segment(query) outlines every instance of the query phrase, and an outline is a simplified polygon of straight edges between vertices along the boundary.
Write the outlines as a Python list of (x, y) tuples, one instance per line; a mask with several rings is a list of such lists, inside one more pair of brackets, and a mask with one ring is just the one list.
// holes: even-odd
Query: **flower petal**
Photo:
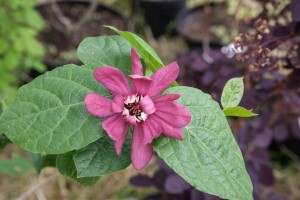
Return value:
[(85, 96), (84, 102), (87, 110), (90, 114), (100, 118), (104, 117), (108, 117), (112, 115), (113, 114), (111, 111), (112, 100), (103, 96), (94, 93), (90, 93)]
[(159, 126), (160, 124), (160, 126), (162, 130), (162, 134), (167, 135), (165, 136), (169, 137), (181, 140), (183, 139), (183, 133), (182, 128), (176, 128), (170, 125), (163, 120), (158, 117), (155, 114), (151, 116), (154, 121), (155, 119), (155, 121)]
[(136, 125), (136, 118), (133, 116), (129, 115), (125, 117), (125, 120), (132, 125)]
[(156, 110), (155, 115), (157, 116), (173, 127), (178, 128), (184, 127), (185, 126), (189, 124), (191, 120), (191, 116), (189, 110), (180, 104), (175, 102), (167, 101), (163, 101), (165, 102), (161, 102), (155, 103)]
[(143, 70), (141, 62), (138, 54), (135, 48), (131, 48), (132, 65), (132, 74), (143, 75)]
[(153, 100), (154, 103), (165, 101), (172, 101), (176, 100), (182, 96), (178, 94), (165, 94), (167, 95), (163, 95), (158, 97), (154, 99)]
[(175, 81), (179, 73), (179, 67), (177, 63), (178, 62), (174, 62), (170, 64), (157, 70), (150, 78), (151, 78), (153, 82), (152, 83), (148, 93), (147, 94), (151, 97), (156, 95), (162, 92), (171, 84)]
[(144, 145), (142, 144), (143, 136), (143, 130), (141, 125), (139, 124), (137, 124), (134, 128), (132, 143), (131, 156), (132, 163), (134, 167), (134, 168), (139, 170), (143, 168), (148, 164), (152, 157), (153, 153), (153, 149), (150, 144)]
[(164, 135), (168, 137), (173, 138), (180, 140), (184, 139), (183, 138), (183, 133), (182, 128), (175, 128), (171, 126), (164, 126), (163, 129), (163, 133), (162, 131), (163, 135)]
[(143, 133), (142, 144), (145, 145), (151, 143), (153, 139), (159, 136), (162, 131), (161, 126), (157, 123), (156, 122), (152, 117), (152, 115), (148, 117), (146, 121), (141, 124), (143, 129)]
[(125, 100), (123, 96), (121, 95), (116, 95), (113, 100), (111, 107), (112, 112), (117, 113), (123, 112), (124, 108), (124, 102)]
[(96, 68), (94, 72), (94, 75), (95, 79), (108, 89), (109, 92), (114, 95), (122, 95), (126, 96), (131, 94), (129, 86), (127, 80), (125, 76), (119, 69), (109, 66), (103, 66), (105, 67)]
[(149, 90), (150, 86), (152, 82), (153, 81), (149, 78), (144, 76), (138, 75), (131, 75), (129, 76), (132, 83), (132, 93), (135, 94), (139, 94), (143, 96), (145, 96)]
[(153, 102), (149, 96), (145, 96), (145, 98), (144, 96), (140, 102), (140, 105), (143, 111), (144, 112), (148, 115), (149, 115), (155, 112), (156, 110), (155, 106)]
[(118, 155), (120, 155), (122, 147), (128, 133), (128, 129), (129, 125), (125, 120), (123, 116), (118, 114), (116, 114), (105, 120), (102, 124), (103, 129), (105, 130), (110, 137), (110, 138), (114, 140), (115, 144), (115, 148)]
[(127, 136), (128, 132), (129, 125), (127, 122), (124, 129), (124, 131), (120, 140), (116, 141), (114, 141), (114, 145), (117, 155), (120, 156), (122, 151), (122, 148)]

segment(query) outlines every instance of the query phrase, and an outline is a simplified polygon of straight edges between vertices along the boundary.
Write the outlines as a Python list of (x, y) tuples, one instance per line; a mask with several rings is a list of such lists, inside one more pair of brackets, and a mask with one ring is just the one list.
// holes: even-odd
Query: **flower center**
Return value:
[(147, 114), (143, 112), (143, 111), (140, 105), (140, 101), (141, 101), (143, 97), (142, 96), (137, 94), (138, 95), (132, 95), (127, 98), (124, 102), (124, 109), (122, 115), (128, 116), (132, 116), (138, 122), (145, 121), (147, 118)]

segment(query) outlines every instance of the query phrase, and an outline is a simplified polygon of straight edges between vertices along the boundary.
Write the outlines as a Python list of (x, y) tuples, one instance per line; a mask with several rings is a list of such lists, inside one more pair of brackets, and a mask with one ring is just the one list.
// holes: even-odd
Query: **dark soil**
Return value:
[(231, 18), (227, 15), (226, 10), (226, 6), (223, 4), (216, 4), (212, 5), (204, 5), (203, 7), (199, 7), (192, 10), (184, 15), (181, 23), (181, 33), (187, 38), (193, 41), (197, 42), (201, 42), (205, 40), (208, 41), (218, 41), (219, 39), (210, 29), (210, 27), (215, 26), (221, 25), (227, 27), (225, 28), (230, 28)]
[[(41, 14), (48, 23), (48, 27), (39, 35), (39, 39), (43, 42), (46, 47), (47, 51), (47, 55), (45, 60), (46, 64), (53, 65), (59, 65), (71, 62), (75, 63), (79, 61), (76, 58), (76, 50), (78, 46), (83, 39), (87, 37), (93, 36), (108, 35), (114, 34), (114, 32), (107, 28), (103, 27), (103, 25), (110, 25), (122, 30), (126, 29), (127, 24), (123, 17), (114, 11), (108, 8), (102, 6), (98, 6), (97, 10), (91, 15), (89, 20), (81, 27), (77, 30), (71, 33), (66, 30), (56, 27), (64, 27), (63, 25), (53, 10), (50, 4), (46, 4), (39, 7), (38, 8)], [(57, 3), (65, 17), (67, 17), (71, 22), (75, 24), (85, 13), (88, 9), (89, 3), (83, 2), (59, 2)], [(63, 54), (69, 54), (67, 60), (61, 53), (64, 52)]]

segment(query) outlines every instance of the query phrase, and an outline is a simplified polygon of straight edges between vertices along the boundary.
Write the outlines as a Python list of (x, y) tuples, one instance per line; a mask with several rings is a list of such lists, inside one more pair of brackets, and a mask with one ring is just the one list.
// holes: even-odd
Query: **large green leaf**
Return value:
[(166, 93), (176, 93), (182, 95), (178, 102), (184, 105), (190, 110), (192, 117), (192, 121), (188, 126), (184, 128), (184, 139), (181, 141), (165, 137), (160, 137), (152, 143), (159, 156), (173, 169), (189, 183), (199, 190), (205, 192), (227, 199), (235, 199), (244, 200), (253, 199), (252, 194), (252, 184), (245, 168), (244, 161), (240, 150), (235, 140), (225, 117), (217, 102), (213, 101), (211, 97), (197, 89), (186, 87), (174, 87), (167, 90)]
[(257, 114), (253, 113), (252, 110), (253, 109), (249, 110), (248, 110), (244, 108), (239, 106), (234, 106), (236, 107), (229, 107), (224, 110), (224, 114), (227, 116), (244, 117), (250, 117), (257, 116)]
[(122, 156), (117, 156), (114, 147), (114, 142), (107, 136), (106, 136), (82, 149), (75, 152), (74, 156), (74, 160), (78, 173), (78, 177), (87, 177), (100, 176), (112, 173), (118, 171), (127, 167), (131, 163), (130, 154), (131, 150), (130, 149), (130, 137), (128, 137), (124, 144), (122, 151)]
[(103, 36), (99, 37), (90, 37), (83, 40), (80, 44), (78, 48), (77, 53), (81, 61), (89, 68), (94, 69), (98, 67), (105, 66), (113, 66), (118, 68), (124, 72), (127, 75), (131, 74), (131, 65), (130, 46), (122, 37), (118, 36)]
[(90, 186), (94, 184), (98, 181), (100, 177), (87, 177), (79, 178), (77, 175), (77, 171), (74, 163), (73, 156), (73, 152), (67, 152), (69, 153), (61, 154), (57, 156), (56, 165), (60, 172), (62, 174), (74, 180), (80, 184), (84, 186)]
[(103, 136), (104, 134), (100, 124), (101, 120), (90, 115), (85, 109), (84, 100), (85, 95), (90, 92), (94, 92), (106, 96), (110, 96), (106, 89), (93, 78), (93, 70), (85, 67), (79, 67), (75, 65), (68, 65), (60, 67), (37, 78), (35, 80), (19, 89), (15, 102), (7, 109), (3, 113), (0, 118), (0, 130), (6, 133), (6, 136), (15, 143), (28, 151), (45, 154), (55, 154), (64, 153), (75, 149), (79, 149), (93, 142)]
[(237, 106), (240, 102), (242, 98), (244, 90), (244, 88), (243, 77), (239, 77), (237, 78), (233, 78), (228, 81), (225, 85), (222, 94), (221, 99), (221, 103), (224, 109)]
[[(131, 46), (135, 47), (138, 52), (140, 57), (142, 58), (146, 65), (150, 67), (151, 71), (154, 72), (158, 69), (164, 66), (164, 64), (156, 53), (154, 49), (141, 38), (135, 34), (130, 32), (125, 31), (121, 31), (114, 27), (110, 26), (106, 26), (106, 27), (111, 29), (117, 33), (121, 36), (128, 41)], [(173, 86), (177, 86), (179, 85), (175, 82), (171, 85)]]

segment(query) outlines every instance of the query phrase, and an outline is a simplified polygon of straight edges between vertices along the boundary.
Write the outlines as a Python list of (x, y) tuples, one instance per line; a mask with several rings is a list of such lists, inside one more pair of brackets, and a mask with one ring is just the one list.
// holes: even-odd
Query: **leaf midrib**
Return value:
[[(241, 86), (238, 85), (233, 83), (229, 83), (232, 85), (229, 86), (231, 90), (231, 92), (227, 92), (227, 94), (225, 94), (224, 101), (224, 106), (223, 104), (224, 109), (229, 107), (233, 107), (230, 104), (232, 97), (236, 96), (236, 95), (240, 93), (235, 91), (235, 90)], [(237, 99), (239, 98), (236, 98), (233, 100)], [(238, 101), (237, 106), (239, 103)]]
[[(204, 148), (208, 150), (209, 154), (210, 154), (221, 164), (222, 168), (226, 171), (226, 176), (227, 174), (226, 179), (231, 183), (232, 187), (237, 193), (238, 194), (240, 194), (239, 191), (237, 191), (233, 185), (233, 183), (230, 179), (229, 177), (231, 177), (229, 173), (228, 172), (220, 159), (216, 157), (214, 153), (207, 147), (208, 146), (204, 144), (199, 137), (198, 138), (196, 134), (194, 134), (194, 132), (192, 130), (187, 127), (185, 127), (185, 128), (191, 136), (194, 136), (197, 140), (198, 141), (204, 146)], [(248, 196), (249, 196), (249, 194), (245, 188), (243, 187), (242, 186), (236, 179), (232, 177), (232, 179), (236, 180), (236, 184), (237, 182), (239, 186), (245, 191)], [(208, 129), (204, 130), (207, 131), (207, 130)], [(201, 128), (203, 128), (202, 126)], [(210, 130), (209, 132), (211, 132)]]
[[(223, 168), (226, 172), (227, 174), (226, 179), (230, 181), (231, 184), (233, 184), (229, 177), (231, 177), (228, 173), (228, 172), (223, 164), (220, 159), (216, 157), (214, 153), (201, 141), (202, 140), (195, 135), (197, 134), (191, 134), (194, 132), (188, 128), (192, 128), (188, 126), (189, 127), (185, 127), (185, 130), (186, 128), (188, 132), (192, 135), (194, 135), (195, 139), (196, 137), (199, 142), (200, 140), (200, 142), (208, 151), (220, 164), (221, 162), (221, 164)], [(235, 181), (239, 184), (238, 185), (242, 187), (245, 192), (246, 190), (246, 195), (247, 193), (249, 197), (249, 194), (245, 188), (243, 187), (242, 186), (238, 181)], [(201, 127), (201, 129), (207, 132), (212, 132), (211, 130), (204, 128), (206, 127)], [(199, 106), (191, 105), (187, 105), (185, 106), (189, 108), (192, 107), (197, 107)], [(238, 195), (239, 193), (233, 186), (233, 185), (231, 186), (234, 188)], [(199, 129), (199, 127), (194, 127), (197, 128)], [(232, 178), (235, 180), (237, 179)]]

